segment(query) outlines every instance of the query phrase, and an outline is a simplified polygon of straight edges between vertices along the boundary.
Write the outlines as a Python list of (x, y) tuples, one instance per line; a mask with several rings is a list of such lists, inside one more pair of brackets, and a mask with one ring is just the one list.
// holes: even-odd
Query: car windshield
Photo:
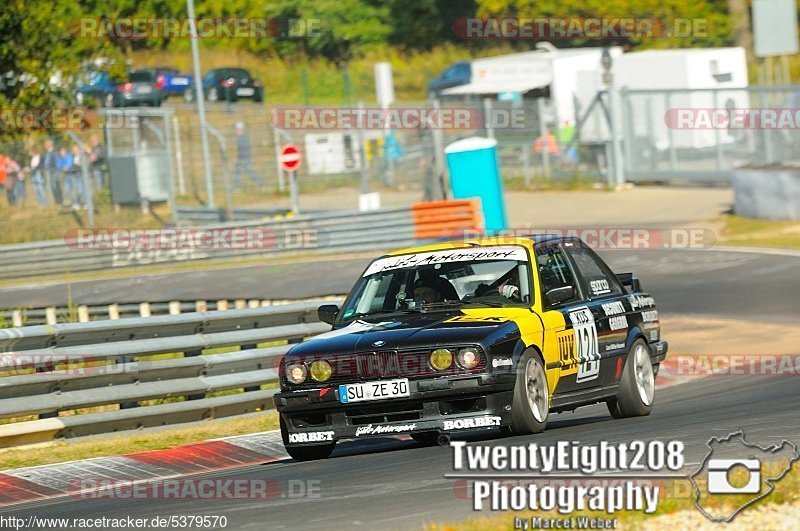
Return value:
[(152, 72), (148, 71), (138, 71), (134, 72), (130, 72), (128, 78), (129, 82), (143, 82), (145, 83), (152, 82), (153, 78)]
[(384, 315), (394, 313), (444, 311), (461, 308), (530, 306), (532, 302), (527, 254), (523, 247), (505, 247), (464, 249), (430, 252), (381, 258), (370, 265), (352, 291), (340, 313), (342, 321), (374, 315)]

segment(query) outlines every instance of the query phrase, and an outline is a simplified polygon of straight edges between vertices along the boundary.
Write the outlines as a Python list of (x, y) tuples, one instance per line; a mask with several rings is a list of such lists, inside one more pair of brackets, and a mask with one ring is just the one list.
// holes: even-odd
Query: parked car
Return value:
[(82, 76), (75, 94), (75, 100), (78, 105), (85, 105), (90, 97), (97, 100), (98, 104), (106, 107), (110, 107), (114, 105), (114, 97), (117, 85), (108, 72), (100, 70), (88, 70)]
[(342, 306), (319, 306), (318, 317), (334, 329), (293, 346), (280, 362), (280, 392), (274, 395), (283, 441), (289, 455), (299, 460), (328, 458), (338, 440), (404, 434), (422, 443), (445, 442), (452, 431), (496, 429), (519, 436), (544, 431), (551, 413), (569, 411), (582, 406), (605, 401), (613, 418), (648, 416), (654, 404), (655, 378), (669, 346), (662, 337), (656, 303), (632, 273), (615, 274), (580, 238), (544, 235), (531, 238), (490, 238), (438, 244), (402, 250), (377, 258), (365, 269)]
[[(221, 68), (209, 71), (203, 78), (202, 83), (205, 98), (210, 101), (228, 101), (233, 102), (243, 98), (249, 98), (256, 102), (264, 101), (264, 86), (259, 80), (255, 79), (248, 70), (240, 68)], [(185, 101), (190, 102), (195, 99), (195, 89), (193, 87), (183, 93)]]
[(180, 73), (178, 69), (171, 67), (155, 67), (148, 70), (153, 72), (156, 87), (162, 99), (166, 99), (172, 96), (183, 96), (184, 94), (191, 85), (191, 75)]
[(135, 106), (148, 106), (157, 107), (161, 105), (162, 99), (156, 84), (156, 73), (151, 69), (131, 70), (126, 81), (117, 85), (113, 97), (113, 105), (118, 107)]
[(453, 87), (466, 84), (471, 81), (471, 66), (469, 62), (458, 62), (445, 69), (440, 75), (429, 82), (428, 87), (429, 92), (437, 94), (442, 90)]

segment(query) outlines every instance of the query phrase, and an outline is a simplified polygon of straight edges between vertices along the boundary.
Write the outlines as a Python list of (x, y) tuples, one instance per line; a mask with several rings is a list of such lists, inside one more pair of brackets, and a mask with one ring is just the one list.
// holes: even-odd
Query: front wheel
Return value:
[(511, 432), (521, 435), (543, 432), (546, 426), (549, 413), (549, 391), (544, 367), (537, 352), (530, 350), (523, 354), (517, 366), (517, 378), (514, 390), (511, 414), (512, 421)]
[(640, 338), (633, 343), (627, 357), (620, 382), (618, 396), (608, 402), (608, 410), (615, 419), (650, 415), (654, 399), (655, 380), (653, 367), (650, 357), (649, 349), (644, 340)]
[(288, 446), (288, 431), (283, 416), (280, 419), (280, 429), (284, 446), (289, 456), (298, 461), (310, 461), (328, 458), (331, 454), (335, 447), (336, 441), (327, 444), (304, 446)]

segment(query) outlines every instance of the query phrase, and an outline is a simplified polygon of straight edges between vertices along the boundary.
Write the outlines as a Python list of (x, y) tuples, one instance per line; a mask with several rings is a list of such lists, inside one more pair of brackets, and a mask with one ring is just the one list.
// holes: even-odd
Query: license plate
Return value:
[(254, 89), (250, 88), (239, 88), (236, 90), (236, 94), (240, 96), (250, 96), (254, 94)]
[(347, 403), (365, 401), (379, 400), (410, 396), (408, 379), (400, 379), (379, 381), (344, 385), (339, 385), (339, 398), (341, 403)]
[(175, 85), (188, 85), (189, 83), (189, 79), (187, 78), (181, 77), (177, 77), (172, 79), (172, 84)]
[(137, 87), (136, 92), (139, 94), (147, 94), (151, 92), (151, 87), (147, 86), (139, 86), (141, 87)]

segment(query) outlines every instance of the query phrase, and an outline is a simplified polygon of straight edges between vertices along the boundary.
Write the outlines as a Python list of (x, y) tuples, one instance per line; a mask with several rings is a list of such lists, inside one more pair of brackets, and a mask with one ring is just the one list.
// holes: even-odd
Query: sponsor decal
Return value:
[(375, 425), (369, 424), (365, 426), (361, 426), (356, 429), (355, 436), (370, 435), (393, 433), (402, 433), (416, 430), (416, 423), (401, 425)]
[(497, 357), (492, 360), (492, 367), (494, 368), (501, 367), (505, 367), (512, 366), (513, 362), (512, 362), (511, 358), (505, 357)]
[(604, 312), (606, 316), (608, 316), (625, 313), (624, 307), (621, 301), (614, 301), (616, 302), (605, 303), (601, 305)]
[(609, 318), (609, 324), (610, 330), (619, 330), (628, 328), (628, 323), (626, 315), (619, 315)]
[(608, 344), (606, 347), (606, 351), (617, 350), (624, 349), (626, 345), (625, 344), (624, 342), (618, 342), (620, 343), (616, 343)]
[(425, 252), (399, 256), (385, 257), (372, 262), (362, 276), (366, 277), (384, 271), (395, 269), (416, 267), (435, 264), (461, 262), (497, 260), (527, 261), (527, 254), (524, 248), (517, 246), (498, 246), (488, 247), (444, 250), (443, 251)]
[(334, 431), (323, 431), (321, 432), (313, 432), (293, 433), (289, 434), (289, 443), (305, 443), (318, 442), (333, 441)]
[(658, 320), (658, 312), (655, 310), (650, 310), (652, 311), (647, 311), (641, 312), (642, 318), (645, 323), (657, 322)]
[(610, 293), (610, 289), (609, 285), (608, 280), (604, 279), (599, 279), (590, 281), (590, 289), (594, 295), (598, 295), (608, 293)]
[(600, 357), (598, 350), (598, 339), (596, 325), (592, 312), (586, 307), (582, 307), (568, 313), (573, 326), (573, 330), (579, 362), (578, 371), (576, 382), (583, 382), (597, 378), (599, 373)]
[(629, 295), (628, 299), (631, 305), (632, 309), (636, 310), (638, 308), (646, 308), (656, 306), (653, 298), (648, 296), (636, 295)]
[[(659, 338), (659, 331), (657, 330), (651, 330), (649, 336), (650, 334), (650, 341), (657, 341)], [(663, 347), (659, 346), (659, 352), (660, 354)]]
[(500, 426), (501, 417), (497, 416), (484, 416), (482, 417), (475, 417), (443, 421), (443, 429), (447, 431), (453, 430), (479, 428), (496, 426)]

